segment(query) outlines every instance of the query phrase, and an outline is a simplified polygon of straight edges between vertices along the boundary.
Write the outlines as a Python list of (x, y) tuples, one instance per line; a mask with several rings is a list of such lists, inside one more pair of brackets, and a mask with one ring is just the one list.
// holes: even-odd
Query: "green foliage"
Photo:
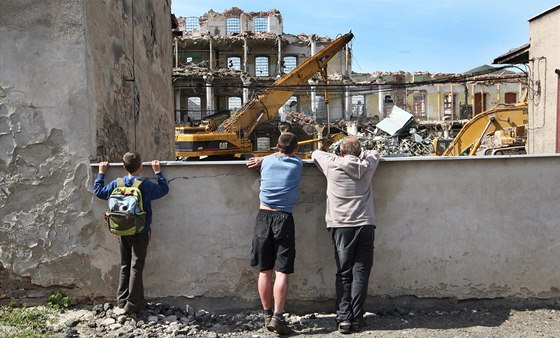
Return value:
[(71, 300), (64, 293), (60, 292), (52, 292), (48, 297), (47, 305), (52, 308), (57, 309), (66, 309), (70, 307), (71, 305)]
[(48, 328), (47, 321), (51, 320), (52, 322), (54, 314), (45, 307), (33, 308), (17, 308), (12, 301), (9, 305), (0, 307), (0, 336), (5, 337), (29, 338), (33, 337), (42, 338), (53, 337), (54, 333)]

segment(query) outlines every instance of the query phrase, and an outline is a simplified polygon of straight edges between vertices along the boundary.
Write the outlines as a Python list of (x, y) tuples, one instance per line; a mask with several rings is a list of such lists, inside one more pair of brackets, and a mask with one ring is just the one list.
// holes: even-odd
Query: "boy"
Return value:
[[(152, 221), (152, 214), (151, 201), (163, 197), (168, 193), (169, 189), (166, 179), (161, 172), (159, 160), (152, 160), (151, 165), (157, 180), (157, 184), (147, 180), (143, 180), (139, 188), (142, 194), (143, 207), (146, 214), (146, 223), (142, 231), (130, 236), (119, 236), (119, 241), (121, 264), (119, 283), (117, 294), (117, 305), (125, 310), (125, 313), (133, 313), (143, 310), (145, 303), (142, 275), (151, 232), (150, 225)], [(141, 180), (142, 163), (140, 154), (136, 152), (127, 152), (123, 157), (123, 165), (129, 175), (122, 177), (126, 186), (132, 186), (135, 180)], [(108, 167), (108, 162), (101, 162), (99, 166), (99, 173), (94, 183), (94, 191), (96, 196), (101, 199), (108, 200), (112, 192), (117, 186), (117, 179), (104, 186), (104, 177)]]
[[(295, 229), (292, 211), (299, 199), (299, 188), (303, 164), (300, 158), (295, 155), (298, 149), (298, 141), (296, 135), (288, 132), (280, 135), (277, 145), (278, 152), (264, 157), (254, 157), (249, 159), (247, 163), (248, 168), (261, 168), (260, 196), (260, 205), (256, 220), (253, 240), (251, 265), (259, 269), (258, 289), (265, 317), (265, 326), (269, 331), (273, 331), (281, 335), (289, 334), (293, 331), (288, 327), (283, 315), (285, 301), (288, 291), (288, 275), (294, 272), (295, 250)], [(272, 273), (274, 269), (275, 275), (274, 285), (272, 285)]]

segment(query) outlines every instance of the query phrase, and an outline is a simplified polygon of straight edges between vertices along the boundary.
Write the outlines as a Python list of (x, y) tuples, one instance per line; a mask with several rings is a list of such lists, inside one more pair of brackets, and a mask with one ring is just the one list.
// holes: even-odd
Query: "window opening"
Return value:
[(239, 33), (240, 31), (240, 19), (238, 18), (227, 18), (226, 21), (226, 32), (227, 34), (234, 33)]
[(259, 77), (260, 76), (269, 76), (269, 62), (268, 57), (262, 56), (260, 57), (256, 57), (255, 62), (255, 76)]

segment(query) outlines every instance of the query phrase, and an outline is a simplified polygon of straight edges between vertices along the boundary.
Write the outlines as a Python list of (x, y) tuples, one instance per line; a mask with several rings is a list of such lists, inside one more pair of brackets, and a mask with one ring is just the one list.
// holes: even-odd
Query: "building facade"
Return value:
[(529, 114), (528, 133), (529, 153), (560, 153), (560, 36), (556, 33), (560, 32), (560, 5), (529, 19), (529, 32), (530, 36), (529, 57), (528, 63), (530, 71)]

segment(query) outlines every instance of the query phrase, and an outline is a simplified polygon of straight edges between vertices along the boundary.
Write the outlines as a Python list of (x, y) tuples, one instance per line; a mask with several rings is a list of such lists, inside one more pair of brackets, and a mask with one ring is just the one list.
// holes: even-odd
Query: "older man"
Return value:
[(359, 141), (356, 137), (350, 136), (342, 140), (339, 149), (340, 156), (318, 150), (313, 152), (312, 157), (316, 165), (323, 173), (327, 180), (326, 225), (331, 233), (333, 242), (337, 269), (336, 278), (336, 305), (338, 329), (343, 334), (360, 331), (365, 324), (363, 307), (367, 294), (369, 277), (373, 262), (373, 248), (375, 224), (373, 193), (373, 176), (379, 162), (379, 154), (374, 151), (363, 151)]

